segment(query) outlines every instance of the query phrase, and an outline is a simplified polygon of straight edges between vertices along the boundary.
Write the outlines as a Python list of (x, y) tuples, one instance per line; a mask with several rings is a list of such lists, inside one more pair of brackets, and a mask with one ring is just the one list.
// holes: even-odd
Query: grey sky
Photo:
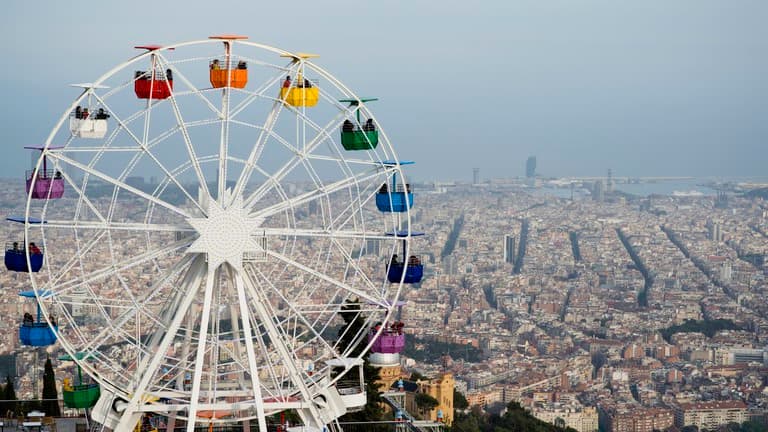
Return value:
[(173, 43), (224, 33), (246, 34), (252, 40), (290, 50), (320, 53), (317, 62), (359, 94), (380, 97), (373, 109), (402, 158), (417, 160), (416, 179), (471, 179), (472, 167), (480, 167), (482, 178), (523, 175), (525, 158), (536, 154), (542, 175), (603, 175), (610, 166), (616, 176), (686, 175), (707, 176), (765, 175), (768, 156), (764, 146), (768, 133), (768, 26), (768, 3), (764, 0), (587, 0), (409, 1), (405, 0), (260, 2), (252, 1), (69, 2), (45, 1), (5, 1), (0, 28), (4, 65), (0, 78), (3, 113), (0, 122), (4, 155), (0, 160), (3, 176), (21, 176), (30, 159), (23, 146), (43, 143), (52, 126), (77, 93), (68, 83), (90, 81), (135, 54), (134, 44)]

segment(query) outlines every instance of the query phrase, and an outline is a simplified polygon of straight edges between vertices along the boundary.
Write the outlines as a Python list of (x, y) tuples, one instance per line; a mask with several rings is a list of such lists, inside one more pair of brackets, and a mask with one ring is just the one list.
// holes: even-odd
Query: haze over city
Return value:
[(19, 147), (43, 143), (55, 123), (78, 91), (67, 84), (91, 81), (137, 53), (132, 46), (149, 43), (168, 44), (223, 33), (245, 34), (252, 40), (291, 50), (321, 54), (317, 62), (360, 95), (381, 98), (371, 108), (403, 158), (419, 162), (419, 180), (471, 180), (471, 167), (480, 167), (482, 179), (523, 176), (525, 157), (536, 154), (541, 176), (597, 176), (612, 168), (615, 176), (762, 176), (768, 157), (763, 145), (768, 134), (768, 98), (765, 19), (768, 3), (761, 1), (670, 1), (616, 2), (607, 1), (363, 2), (233, 2), (213, 13), (205, 2), (157, 2), (151, 12), (135, 3), (71, 3), (51, 1), (12, 2), (5, 6), (0, 31), (6, 42), (0, 50), (6, 62), (0, 85), (5, 100), (0, 135), (6, 149), (0, 167), (4, 177), (19, 177), (30, 159)]

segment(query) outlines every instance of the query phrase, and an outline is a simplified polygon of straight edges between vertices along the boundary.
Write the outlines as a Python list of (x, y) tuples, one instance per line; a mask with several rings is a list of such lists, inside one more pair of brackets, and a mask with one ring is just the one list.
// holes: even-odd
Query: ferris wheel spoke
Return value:
[[(302, 313), (293, 305), (293, 301), (285, 297), (279, 288), (276, 287), (269, 278), (264, 275), (260, 270), (254, 267), (248, 268), (257, 275), (261, 281), (271, 289), (272, 293), (276, 294), (288, 307), (292, 312), (294, 317), (301, 321), (307, 329), (321, 345), (325, 346), (330, 352), (335, 352), (334, 347), (329, 344), (315, 328), (316, 323), (310, 323)], [(273, 310), (273, 315), (277, 315), (276, 314)]]
[(93, 230), (111, 230), (124, 231), (147, 232), (195, 232), (195, 230), (187, 224), (181, 225), (162, 224), (152, 223), (137, 223), (106, 221), (102, 222), (88, 221), (50, 220), (46, 220), (46, 228), (72, 229)]
[(283, 74), (281, 73), (264, 82), (261, 86), (256, 89), (250, 94), (242, 101), (232, 110), (232, 117), (236, 117), (244, 110), (260, 97), (264, 97), (264, 92), (271, 88), (279, 82)]
[[(143, 371), (141, 378), (135, 388), (128, 406), (139, 406), (147, 390), (151, 380), (156, 373), (167, 351), (180, 328), (201, 285), (205, 284), (206, 294), (210, 312), (210, 284), (213, 280), (210, 274), (206, 279), (207, 266), (202, 255), (198, 255), (194, 261), (181, 284), (189, 289), (184, 294), (180, 307), (176, 312), (156, 351), (153, 356), (144, 358), (144, 363), (136, 368)], [(128, 430), (134, 427), (135, 419), (131, 416), (122, 415), (119, 425), (115, 430)], [(196, 401), (192, 399), (190, 409), (190, 418), (195, 419)], [(202, 334), (199, 343), (204, 348), (204, 338)], [(195, 382), (197, 389), (199, 395), (199, 381)], [(204, 314), (202, 318), (207, 324), (207, 319)], [(201, 332), (205, 331), (205, 326), (201, 326)], [(195, 378), (200, 378), (198, 373)], [(202, 363), (198, 366), (202, 369)], [(194, 421), (189, 422), (194, 425)]]
[[(157, 296), (161, 295), (161, 288), (190, 266), (194, 257), (193, 255), (186, 255), (181, 260), (165, 273), (163, 277), (157, 279), (149, 289), (142, 293), (141, 297), (136, 299), (135, 307), (129, 308), (110, 322), (110, 325), (104, 328), (97, 334), (89, 339), (81, 351), (86, 352), (93, 352), (101, 345), (111, 338), (111, 333), (116, 330), (121, 329), (132, 319), (137, 315), (142, 308), (147, 306), (149, 302), (155, 300)], [(160, 320), (161, 330), (167, 330), (167, 326), (161, 326), (166, 322), (171, 322), (171, 315), (181, 308), (180, 298), (185, 291), (177, 289), (175, 297), (164, 310), (164, 315)]]
[(276, 121), (283, 107), (283, 103), (279, 101), (275, 101), (272, 105), (271, 109), (261, 130), (254, 146), (253, 146), (244, 166), (236, 183), (234, 193), (235, 196), (242, 194), (243, 189), (249, 180), (252, 174), (253, 168), (256, 164), (256, 162), (262, 153), (267, 139), (271, 134)]
[(104, 232), (96, 233), (86, 244), (80, 245), (79, 242), (79, 237), (77, 241), (79, 253), (72, 256), (62, 265), (58, 267), (58, 274), (50, 276), (49, 281), (43, 285), (43, 290), (51, 290), (59, 284), (63, 277), (67, 275), (76, 265), (81, 263), (82, 256), (90, 253), (94, 247), (101, 243), (107, 232), (103, 231)]
[[(210, 196), (210, 192), (197, 156), (190, 136), (175, 97), (173, 96), (173, 92), (171, 92), (170, 103), (178, 126), (184, 141), (190, 161), (198, 181), (198, 187), (202, 189)], [(161, 56), (161, 63), (166, 65), (169, 63)], [(190, 86), (191, 89), (197, 90), (196, 87), (187, 81), (186, 83)]]
[[(286, 163), (277, 170), (274, 175), (270, 176), (264, 184), (257, 189), (245, 200), (246, 208), (250, 208), (278, 184), (309, 154), (328, 137), (327, 130), (333, 125), (337, 125), (344, 115), (340, 113), (327, 123), (325, 127), (319, 130), (317, 135), (309, 142), (301, 152), (296, 154)], [(251, 167), (256, 163), (256, 160), (249, 157), (248, 163), (243, 171), (248, 171), (248, 176), (241, 176), (241, 181), (244, 183), (248, 181)]]
[(102, 221), (106, 221), (106, 219), (94, 204), (82, 191), (69, 175), (63, 171), (62, 176), (67, 183), (69, 185), (74, 189), (78, 197), (79, 197), (77, 206), (78, 214), (81, 204), (83, 203), (92, 211), (95, 217)]
[[(248, 272), (244, 272), (245, 277), (243, 278), (245, 285), (253, 300), (252, 305), (256, 311), (260, 321), (265, 328), (268, 336), (274, 347), (279, 354), (283, 361), (282, 363), (288, 373), (290, 379), (297, 390), (302, 396), (303, 400), (309, 402), (312, 398), (307, 385), (296, 365), (292, 360), (294, 357), (289, 349), (285, 346), (285, 339), (280, 337), (280, 333), (276, 327), (271, 315), (265, 309), (264, 305), (269, 303), (260, 290), (258, 283)], [(315, 418), (320, 418), (314, 403), (309, 403), (308, 407)]]
[(346, 226), (356, 216), (361, 216), (360, 211), (363, 208), (375, 199), (375, 194), (379, 187), (378, 184), (369, 183), (360, 191), (359, 184), (355, 186), (357, 189), (355, 194), (343, 208), (338, 211), (336, 217), (327, 225), (332, 226)]
[[(272, 350), (269, 345), (265, 342), (264, 337), (269, 335), (265, 333), (253, 331), (253, 334), (259, 346), (263, 359), (262, 363), (266, 364), (265, 368), (271, 380), (271, 388), (263, 384), (259, 391), (264, 391), (271, 397), (275, 397), (280, 396), (281, 383), (283, 383), (286, 377), (277, 372), (276, 367), (277, 359), (274, 357), (278, 354)], [(246, 305), (240, 305), (241, 316), (246, 317), (252, 329), (258, 326), (259, 319), (257, 311), (251, 309), (251, 303), (246, 302)], [(242, 283), (243, 278), (230, 267), (228, 270), (231, 274), (234, 281), (237, 276)], [(250, 365), (248, 368), (244, 368), (244, 370), (253, 369)]]
[(188, 219), (193, 217), (182, 209), (158, 198), (148, 194), (117, 179), (76, 161), (59, 153), (49, 155), (54, 158), (60, 160), (85, 172), (133, 194), (146, 200), (154, 203), (160, 206), (170, 210)]
[(366, 183), (376, 178), (381, 175), (376, 172), (362, 172), (350, 177), (348, 177), (320, 188), (315, 189), (300, 195), (284, 200), (284, 201), (265, 208), (254, 211), (251, 215), (252, 217), (265, 218), (296, 207), (303, 205), (315, 200), (326, 197), (333, 193), (353, 186), (360, 183)]
[(375, 298), (369, 294), (345, 283), (330, 277), (300, 263), (284, 255), (270, 250), (266, 250), (267, 254), (287, 264), (308, 274), (345, 290), (349, 293), (357, 295), (360, 298), (377, 305), (386, 306), (381, 299)]
[(285, 236), (294, 237), (317, 238), (346, 239), (369, 240), (391, 240), (392, 236), (387, 236), (382, 233), (376, 233), (354, 230), (309, 229), (293, 228), (258, 228), (260, 232), (267, 237), (274, 237)]
[[(134, 134), (128, 126), (109, 106), (105, 100), (96, 95), (97, 100), (101, 102), (109, 112), (112, 112), (115, 120), (121, 129), (136, 143), (138, 147), (130, 148), (137, 153), (134, 158), (144, 155), (151, 159), (167, 178), (174, 183), (190, 202), (194, 203), (201, 211), (204, 211), (197, 202), (197, 200), (189, 194), (185, 187), (170, 172), (159, 160), (151, 150), (153, 146), (148, 142), (146, 135), (143, 140)], [(98, 150), (107, 152), (114, 149), (113, 147), (107, 148), (102, 147)], [(120, 147), (119, 149), (123, 149), (127, 150), (129, 147)], [(175, 129), (173, 129), (175, 134)]]
[(149, 251), (143, 253), (83, 275), (57, 284), (57, 292), (64, 293), (70, 290), (75, 290), (83, 286), (108, 277), (115, 272), (121, 272), (140, 265), (149, 261), (157, 259), (167, 255), (187, 246), (189, 243), (189, 239), (183, 239), (167, 245), (166, 245), (155, 250)]
[(338, 242), (338, 239), (331, 239), (331, 241), (336, 247), (344, 259), (347, 265), (353, 268), (354, 272), (362, 281), (365, 286), (367, 286), (370, 292), (376, 292), (378, 288), (373, 282), (359, 266), (355, 260), (351, 256), (348, 250), (342, 245)]
[(180, 80), (191, 92), (194, 95), (204, 103), (205, 103), (210, 110), (218, 115), (221, 114), (218, 109), (209, 99), (204, 96), (204, 92), (200, 91), (186, 76), (182, 71), (177, 68), (173, 67), (174, 65), (163, 56), (160, 56), (160, 61), (163, 67), (173, 68), (174, 72), (174, 80)]
[[(383, 165), (383, 161), (377, 161), (369, 159), (360, 159), (344, 158), (344, 163), (350, 166), (365, 166), (377, 168), (381, 168)], [(335, 157), (331, 156), (315, 154), (307, 155), (306, 159), (312, 161), (312, 160), (328, 162), (339, 162), (339, 157)]]
[[(262, 387), (259, 376), (258, 364), (256, 358), (250, 319), (243, 319), (243, 333), (246, 347), (246, 351), (251, 380), (251, 385), (254, 392), (255, 401), (262, 401), (261, 387)], [(243, 279), (240, 274), (235, 273), (234, 278), (240, 310), (247, 312), (249, 311), (248, 303), (246, 299), (245, 289)], [(262, 403), (256, 403), (260, 431), (266, 431), (265, 415), (264, 408)]]
[[(190, 420), (197, 417), (198, 404), (200, 403), (200, 389), (203, 379), (203, 372), (208, 344), (208, 330), (211, 312), (216, 271), (207, 267), (206, 263), (207, 273), (204, 284), (203, 301), (203, 306), (200, 317), (200, 323), (197, 349), (194, 361), (194, 368), (189, 413)], [(194, 432), (195, 421), (189, 421), (187, 427), (187, 432)]]

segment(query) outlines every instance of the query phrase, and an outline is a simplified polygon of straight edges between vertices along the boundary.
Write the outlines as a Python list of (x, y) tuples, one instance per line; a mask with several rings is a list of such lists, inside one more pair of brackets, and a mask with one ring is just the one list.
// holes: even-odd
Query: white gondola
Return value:
[(335, 370), (343, 370), (347, 374), (337, 381), (335, 386), (339, 393), (347, 411), (356, 411), (361, 409), (367, 404), (367, 398), (363, 373), (363, 360), (358, 358), (336, 358), (325, 361), (329, 368), (329, 379), (335, 378)]
[[(83, 118), (81, 112), (71, 112), (69, 120), (70, 130), (73, 135), (80, 138), (99, 139), (105, 137), (108, 130), (108, 124), (107, 119), (109, 114), (105, 112), (102, 107), (102, 113), (107, 116), (106, 118), (98, 118), (97, 110), (87, 111), (87, 116)], [(99, 85), (95, 85), (91, 83), (71, 84), (72, 87), (82, 88), (84, 92), (89, 92), (88, 105), (93, 107), (92, 100), (92, 89), (104, 89), (109, 87)], [(84, 108), (90, 109), (88, 106)]]

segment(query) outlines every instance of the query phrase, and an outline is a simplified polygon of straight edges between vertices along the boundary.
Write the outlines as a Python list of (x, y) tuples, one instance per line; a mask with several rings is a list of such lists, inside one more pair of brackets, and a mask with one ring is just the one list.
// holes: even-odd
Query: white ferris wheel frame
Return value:
[[(150, 385), (176, 332), (180, 329), (186, 313), (177, 313), (168, 317), (170, 324), (164, 335), (156, 332), (146, 347), (155, 349), (155, 356), (147, 356), (137, 370), (150, 371), (136, 375), (142, 378), (132, 387), (133, 394), (99, 374), (86, 360), (76, 362), (103, 387), (126, 400), (130, 415), (123, 415), (117, 430), (131, 430), (142, 412), (186, 410), (188, 419), (196, 419), (197, 412), (205, 410), (230, 410), (240, 408), (241, 403), (236, 406), (222, 402), (205, 404), (200, 402), (203, 360), (206, 355), (207, 333), (213, 306), (212, 301), (219, 267), (209, 271), (203, 255), (188, 255), (178, 263), (177, 268), (167, 270), (157, 285), (185, 272), (184, 280), (187, 286), (205, 286), (203, 307), (198, 340), (194, 377), (189, 406), (158, 406), (147, 399), (151, 392)], [(136, 64), (149, 60), (164, 59), (163, 54), (175, 49), (206, 44), (219, 44), (226, 41), (219, 39), (205, 39), (171, 45), (145, 52), (109, 70), (83, 91), (64, 112), (48, 136), (35, 169), (41, 170), (44, 156), (57, 163), (61, 162), (145, 200), (152, 206), (162, 207), (183, 217), (185, 221), (193, 219), (192, 214), (159, 198), (160, 193), (149, 194), (127, 184), (124, 177), (132, 168), (127, 166), (119, 178), (107, 176), (92, 166), (93, 162), (86, 164), (65, 156), (53, 149), (55, 139), (76, 106), (86, 98), (94, 98), (104, 105), (107, 98), (94, 93), (106, 80)], [(194, 171), (205, 197), (218, 203), (222, 207), (226, 206), (225, 200), (242, 192), (253, 171), (259, 169), (256, 163), (261, 150), (256, 143), (232, 192), (226, 190), (228, 151), (228, 127), (237, 121), (232, 119), (229, 103), (229, 86), (222, 89), (222, 137), (218, 156), (219, 166), (216, 199), (212, 198), (200, 166), (203, 159), (197, 156), (184, 129), (187, 125), (181, 117), (177, 103), (175, 89), (169, 98), (189, 152), (189, 163), (176, 172), (167, 170), (163, 173), (167, 177), (163, 190), (173, 183), (180, 188), (193, 205), (207, 217), (212, 208), (204, 206), (203, 200), (197, 199), (182, 186), (178, 176), (190, 169)], [(317, 137), (307, 143), (305, 131), (302, 148), (293, 145), (293, 150), (306, 157), (296, 157), (274, 174), (263, 173), (269, 180), (244, 200), (243, 210), (250, 212), (261, 197), (274, 190), (283, 198), (282, 202), (248, 215), (253, 219), (263, 219), (319, 198), (327, 198), (333, 192), (370, 179), (363, 177), (346, 179), (294, 197), (288, 197), (281, 189), (280, 181), (299, 164), (309, 163), (312, 147), (338, 130), (338, 124), (315, 125), (304, 109), (292, 109), (305, 129), (308, 124), (318, 130)], [(37, 214), (48, 216), (48, 201), (43, 201), (41, 210), (30, 194), (37, 179), (33, 179), (26, 203), (24, 228), (25, 238), (33, 238), (37, 228), (45, 238), (45, 229), (101, 230), (101, 234), (86, 244), (78, 245), (78, 254), (92, 247), (104, 236), (111, 237), (113, 231), (196, 233), (188, 224), (124, 223), (112, 221), (110, 215), (102, 215), (88, 198), (86, 191), (78, 188), (78, 183), (64, 172), (66, 183), (79, 198), (78, 205), (91, 210), (100, 220), (87, 223), (46, 218), (43, 224), (36, 225), (31, 222)], [(251, 383), (259, 425), (266, 430), (265, 416), (270, 413), (306, 405), (313, 414), (317, 423), (321, 424), (320, 414), (316, 413), (312, 403), (313, 391), (303, 378), (286, 347), (276, 343), (276, 348), (283, 358), (282, 365), (290, 369), (288, 373), (298, 387), (302, 397), (300, 403), (290, 400), (267, 402), (261, 393), (256, 353), (260, 347), (254, 346), (254, 339), (258, 339), (249, 319), (243, 319), (242, 323), (248, 368), (251, 372)], [(386, 310), (384, 321), (391, 319), (396, 301), (389, 302), (370, 296), (364, 291), (317, 271), (275, 251), (264, 250), (270, 257), (312, 277), (332, 284), (355, 295), (361, 300)], [(244, 40), (227, 40), (231, 47), (243, 46), (269, 51), (277, 55), (289, 57), (303, 71), (309, 69), (343, 94), (360, 101), (359, 97), (329, 73), (299, 54)], [(336, 247), (344, 248), (337, 240), (351, 238), (391, 240), (390, 236), (363, 231), (329, 231), (322, 229), (293, 229), (267, 228), (262, 229), (264, 236), (296, 236), (326, 238), (335, 243)], [(253, 267), (244, 268), (244, 274), (229, 266), (224, 272), (236, 288), (240, 311), (250, 310), (247, 299), (265, 295), (255, 289), (263, 282), (253, 282), (257, 279), (269, 280), (253, 271)], [(368, 164), (390, 174), (397, 175), (405, 187), (400, 163), (384, 131), (379, 129), (386, 159), (379, 157), (378, 161), (357, 160), (340, 153), (336, 161), (345, 166), (352, 164)], [(274, 312), (267, 309), (265, 303), (253, 302), (270, 341), (280, 341), (283, 335), (270, 318)], [(410, 250), (411, 230), (410, 204), (406, 203), (407, 211), (402, 214), (391, 214), (398, 221), (392, 225), (395, 229), (404, 228), (405, 234), (395, 239), (402, 242), (406, 251)], [(129, 119), (115, 119), (118, 125), (112, 136), (120, 130), (130, 134), (137, 144), (146, 148), (163, 143), (162, 135), (150, 141), (148, 127), (144, 127), (144, 135), (140, 137), (133, 135), (125, 124)], [(123, 265), (128, 267), (157, 258), (170, 250), (177, 250), (185, 247), (183, 240), (176, 244), (172, 244), (163, 250), (150, 251)], [(198, 292), (194, 289), (178, 291), (179, 296), (173, 300), (179, 311), (188, 311)], [(34, 274), (30, 273), (31, 282), (45, 316), (49, 319), (49, 303), (40, 297), (41, 293), (53, 287), (39, 282)], [(144, 109), (136, 112), (134, 116), (146, 115), (145, 123), (151, 123), (151, 105), (160, 101), (149, 99)], [(175, 74), (190, 88), (189, 92), (199, 96), (204, 90), (187, 81), (183, 74)], [(75, 359), (77, 348), (65, 338), (60, 338), (63, 348)], [(115, 146), (102, 146), (100, 154), (132, 150)], [(371, 205), (370, 195), (366, 201), (353, 200), (349, 206)], [(270, 118), (261, 134), (272, 135)], [(403, 283), (402, 278), (395, 290), (394, 299), (399, 298)], [(339, 105), (335, 100), (331, 101), (322, 87), (320, 91), (324, 100)], [(114, 194), (109, 208), (115, 207), (118, 194)], [(188, 431), (192, 432), (196, 421), (188, 421)], [(376, 119), (370, 111), (360, 106), (369, 118)], [(280, 109), (284, 108), (277, 97), (273, 104)], [(77, 266), (76, 256), (68, 263), (73, 268)], [(102, 272), (106, 274), (120, 270), (105, 268)], [(365, 342), (364, 353), (372, 346), (371, 342)], [(265, 96), (254, 95), (249, 103)], [(148, 300), (151, 295), (144, 299), (133, 299), (140, 303)], [(285, 71), (290, 66), (277, 67)], [(356, 272), (366, 274), (357, 267)], [(97, 271), (92, 277), (100, 277)], [(282, 142), (291, 147), (291, 142)], [(348, 259), (347, 266), (354, 260)], [(237, 106), (241, 110), (247, 106)], [(352, 256), (348, 250), (346, 256)]]

